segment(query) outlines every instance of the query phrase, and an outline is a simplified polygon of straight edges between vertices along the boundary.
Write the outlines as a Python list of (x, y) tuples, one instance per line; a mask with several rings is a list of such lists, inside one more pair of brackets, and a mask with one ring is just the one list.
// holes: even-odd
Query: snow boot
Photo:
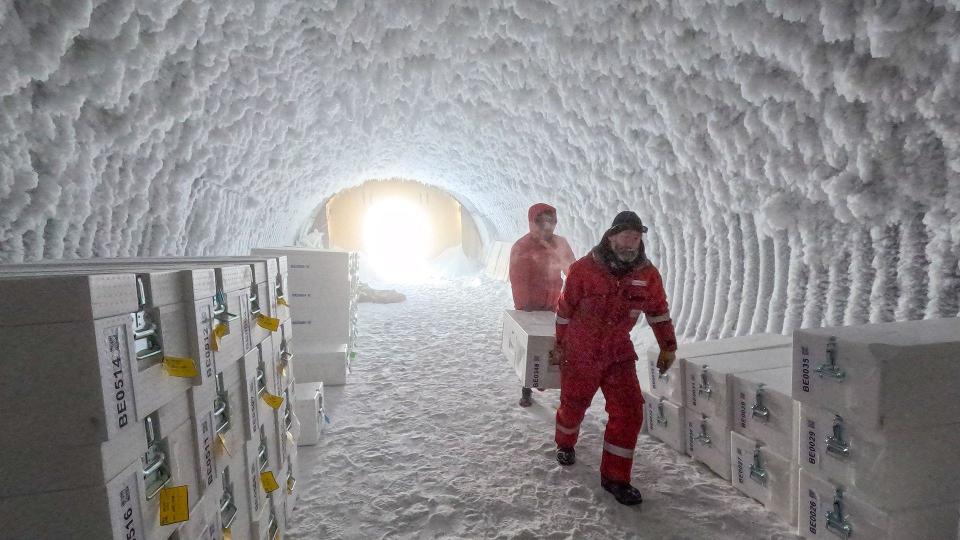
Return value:
[(576, 461), (576, 456), (574, 448), (567, 448), (559, 447), (557, 450), (557, 460), (560, 465), (564, 466), (568, 466), (573, 465)]
[(642, 503), (642, 496), (639, 490), (628, 483), (615, 482), (611, 480), (601, 477), (601, 486), (607, 491), (614, 495), (614, 496), (619, 503), (630, 506)]
[(530, 407), (532, 404), (532, 392), (531, 388), (526, 388), (526, 387), (522, 389), (522, 396), (518, 404), (522, 407)]

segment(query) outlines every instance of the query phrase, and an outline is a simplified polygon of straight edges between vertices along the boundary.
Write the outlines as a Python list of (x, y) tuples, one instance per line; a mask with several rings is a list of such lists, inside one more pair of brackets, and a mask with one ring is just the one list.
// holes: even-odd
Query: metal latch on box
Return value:
[(215, 318), (220, 321), (228, 323), (238, 318), (240, 316), (229, 312), (229, 308), (227, 295), (220, 289), (218, 289), (214, 297), (214, 304), (215, 304), (213, 313)]
[(218, 434), (227, 431), (230, 427), (230, 423), (228, 399), (226, 392), (220, 394), (218, 393), (214, 401), (215, 408), (214, 413), (217, 425), (216, 430)]
[(288, 494), (293, 494), (297, 481), (293, 474), (292, 461), (288, 463), (287, 472), (287, 480), (286, 484)]
[(709, 400), (712, 395), (712, 388), (708, 381), (707, 374), (708, 370), (708, 366), (704, 365), (701, 370), (701, 383), (698, 389), (698, 395), (705, 395)]
[(832, 435), (828, 436), (825, 440), (827, 452), (832, 454), (839, 458), (849, 458), (850, 452), (849, 443), (844, 440), (843, 425), (843, 418), (836, 414), (834, 421), (832, 431)]
[(142, 276), (137, 275), (136, 280), (139, 310), (131, 315), (133, 322), (133, 334), (137, 360), (146, 360), (163, 354), (163, 348), (156, 323), (151, 322), (147, 309), (150, 304)]
[(657, 413), (656, 423), (664, 428), (667, 427), (668, 422), (664, 412), (664, 404), (665, 398), (661, 397), (658, 403), (657, 408), (658, 415)]
[(224, 387), (223, 373), (218, 373), (216, 380), (216, 396), (214, 400), (214, 413), (216, 424), (216, 431), (218, 434), (229, 430), (230, 425), (229, 393)]
[(151, 500), (172, 480), (167, 462), (167, 456), (162, 443), (159, 423), (155, 418), (158, 413), (154, 413), (145, 419), (145, 428), (147, 444), (147, 451), (142, 458), (144, 465), (142, 472), (147, 492), (146, 499)]
[(262, 395), (266, 391), (265, 370), (262, 365), (257, 367), (256, 377), (257, 391), (258, 395)]
[(769, 420), (769, 409), (763, 405), (763, 394), (764, 386), (761, 382), (757, 388), (755, 396), (755, 402), (752, 408), (752, 416), (756, 419), (765, 422)]
[(275, 294), (278, 300), (282, 299), (286, 302), (285, 298), (284, 289), (282, 281), (282, 275), (279, 271), (277, 275), (276, 274)]
[(277, 539), (279, 532), (279, 528), (274, 509), (271, 507), (270, 515), (270, 519), (268, 527), (268, 533), (267, 538), (273, 540)]
[(256, 283), (252, 283), (250, 289), (250, 293), (248, 299), (252, 316), (260, 315), (261, 311), (258, 295), (258, 289)]
[(229, 476), (229, 467), (224, 469), (222, 478), (223, 490), (223, 494), (220, 501), (220, 513), (222, 528), (229, 530), (238, 514), (238, 509), (233, 500), (233, 485), (230, 481)]
[(852, 527), (843, 512), (843, 493), (842, 488), (837, 488), (835, 493), (832, 510), (827, 512), (826, 517), (826, 526), (829, 531), (842, 538), (850, 538), (852, 534)]
[(753, 451), (753, 462), (749, 468), (749, 477), (764, 487), (766, 485), (767, 477), (768, 476), (766, 471), (763, 467), (760, 452), (760, 447), (758, 444)]
[(837, 338), (834, 336), (830, 336), (826, 348), (826, 352), (827, 362), (818, 366), (815, 370), (821, 378), (827, 376), (841, 382), (845, 379), (846, 374), (844, 370), (840, 368), (837, 364), (836, 352), (837, 348)]
[(283, 394), (284, 401), (285, 405), (284, 414), (284, 421), (285, 429), (289, 431), (293, 423), (292, 416), (292, 412), (289, 397), (289, 393), (286, 389)]
[(260, 436), (261, 440), (258, 450), (258, 457), (259, 471), (262, 472), (265, 470), (268, 465), (268, 449), (266, 437), (264, 432), (261, 428)]
[(702, 432), (693, 439), (705, 446), (712, 446), (712, 440), (707, 433), (707, 419), (706, 415), (702, 415), (702, 418), (700, 423), (701, 431)]
[(294, 356), (293, 354), (289, 352), (289, 348), (288, 343), (285, 337), (281, 342), (280, 349), (281, 349), (279, 357), (281, 364), (280, 371), (285, 370), (283, 369), (290, 370), (290, 363)]

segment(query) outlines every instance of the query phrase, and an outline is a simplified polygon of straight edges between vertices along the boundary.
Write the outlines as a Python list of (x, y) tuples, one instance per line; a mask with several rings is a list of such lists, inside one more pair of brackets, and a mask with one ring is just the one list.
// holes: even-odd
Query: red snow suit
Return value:
[(515, 309), (529, 311), (556, 311), (562, 285), (561, 271), (567, 273), (570, 265), (576, 259), (568, 243), (563, 237), (555, 235), (548, 241), (541, 240), (535, 220), (541, 214), (547, 212), (557, 213), (552, 206), (542, 203), (532, 205), (528, 212), (530, 232), (515, 242), (511, 249), (509, 271)]
[(580, 425), (597, 389), (601, 389), (605, 397), (608, 420), (605, 432), (600, 475), (616, 482), (630, 482), (634, 450), (643, 419), (643, 399), (636, 373), (637, 356), (629, 334), (641, 314), (645, 314), (662, 350), (672, 351), (677, 349), (674, 329), (669, 316), (667, 299), (658, 270), (646, 259), (619, 280), (593, 251), (572, 265), (559, 302), (556, 325), (556, 338), (562, 357), (560, 406), (556, 415), (556, 442), (559, 447), (573, 448), (577, 441)]

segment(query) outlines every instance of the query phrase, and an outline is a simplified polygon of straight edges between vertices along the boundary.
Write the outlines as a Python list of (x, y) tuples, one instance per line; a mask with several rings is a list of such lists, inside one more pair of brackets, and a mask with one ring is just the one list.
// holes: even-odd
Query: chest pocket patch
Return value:
[(631, 285), (635, 286), (646, 287), (649, 283), (645, 280), (631, 280)]

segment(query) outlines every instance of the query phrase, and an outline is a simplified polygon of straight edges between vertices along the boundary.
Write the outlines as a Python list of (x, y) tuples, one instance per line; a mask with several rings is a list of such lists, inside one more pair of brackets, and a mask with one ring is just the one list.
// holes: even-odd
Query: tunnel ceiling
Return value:
[(242, 253), (251, 245), (291, 242), (317, 205), (336, 192), (370, 178), (414, 178), (448, 190), (489, 226), (490, 238), (513, 239), (525, 230), (525, 208), (538, 200), (558, 206), (561, 228), (581, 254), (597, 239), (618, 209), (634, 208), (651, 227), (648, 249), (665, 276), (679, 329), (688, 337), (713, 337), (818, 324), (957, 315), (960, 221), (960, 2), (826, 0), (589, 2), (548, 1), (80, 0), (17, 0), (0, 3), (0, 261), (87, 256)]

